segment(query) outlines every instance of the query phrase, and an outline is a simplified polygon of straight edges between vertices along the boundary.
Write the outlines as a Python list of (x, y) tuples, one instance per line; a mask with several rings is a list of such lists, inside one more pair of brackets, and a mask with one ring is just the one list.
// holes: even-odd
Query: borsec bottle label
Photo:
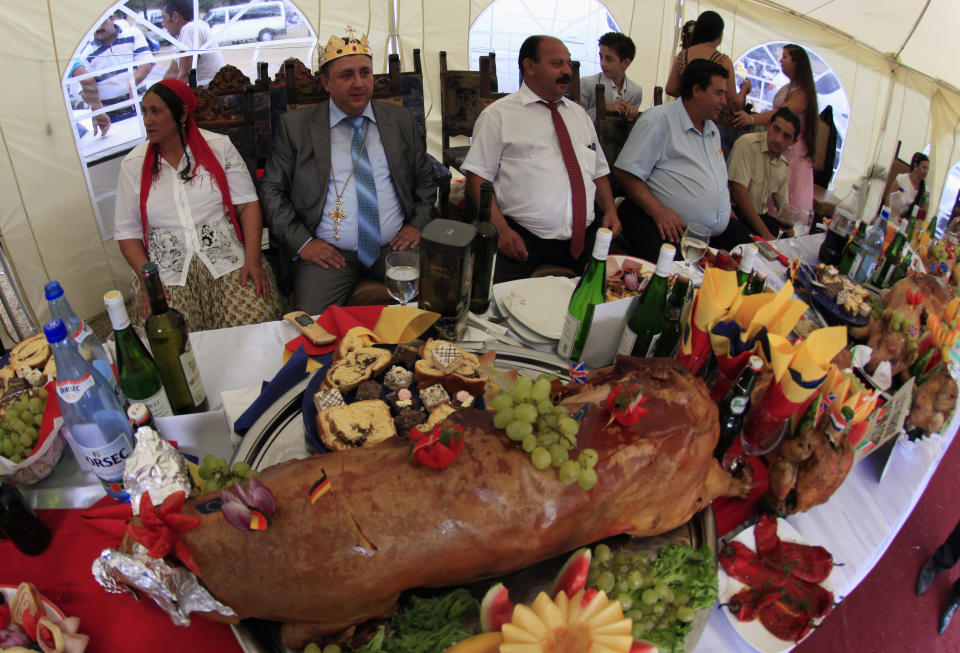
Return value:
[(89, 373), (80, 379), (76, 380), (56, 380), (56, 389), (59, 397), (68, 403), (72, 404), (77, 403), (88, 389), (94, 386), (95, 383), (91, 373)]

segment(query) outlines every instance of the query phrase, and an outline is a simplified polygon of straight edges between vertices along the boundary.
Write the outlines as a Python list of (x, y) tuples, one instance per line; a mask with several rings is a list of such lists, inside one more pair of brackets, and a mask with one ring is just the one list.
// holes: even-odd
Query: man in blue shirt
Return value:
[(715, 122), (726, 102), (726, 70), (717, 63), (700, 59), (690, 62), (683, 74), (681, 100), (647, 110), (638, 120), (614, 165), (614, 173), (626, 195), (618, 212), (631, 255), (655, 261), (663, 241), (679, 242), (687, 224), (697, 223), (706, 227), (711, 235), (710, 246), (728, 250), (737, 244), (751, 241), (750, 233), (739, 220), (731, 218), (727, 171)]
[(266, 221), (280, 250), (280, 278), (285, 286), (292, 282), (295, 308), (319, 315), (331, 304), (344, 305), (362, 277), (384, 281), (386, 256), (390, 251), (418, 247), (422, 228), (433, 218), (436, 193), (433, 167), (426, 157), (425, 142), (411, 111), (388, 104), (371, 102), (373, 91), (372, 55), (365, 35), (362, 39), (332, 37), (321, 55), (321, 80), (331, 99), (300, 111), (286, 112), (279, 122), (273, 151), (260, 182), (260, 197)]

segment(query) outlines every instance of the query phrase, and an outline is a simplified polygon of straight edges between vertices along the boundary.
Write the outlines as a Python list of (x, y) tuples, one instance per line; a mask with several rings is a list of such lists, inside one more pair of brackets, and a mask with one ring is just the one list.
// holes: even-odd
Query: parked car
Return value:
[(286, 10), (283, 1), (278, 1), (216, 7), (211, 9), (203, 19), (211, 26), (214, 37), (221, 43), (235, 42), (255, 40), (260, 41), (270, 41), (279, 35), (286, 34)]

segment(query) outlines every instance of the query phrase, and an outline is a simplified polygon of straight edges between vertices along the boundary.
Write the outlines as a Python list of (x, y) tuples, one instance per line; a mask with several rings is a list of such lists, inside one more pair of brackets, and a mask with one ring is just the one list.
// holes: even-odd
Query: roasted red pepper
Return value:
[(777, 568), (783, 570), (800, 579), (813, 583), (819, 583), (825, 580), (833, 570), (833, 561), (832, 554), (822, 546), (813, 546), (781, 541), (776, 551), (768, 558), (764, 562)]
[(769, 556), (774, 553), (781, 542), (777, 534), (777, 522), (776, 518), (769, 514), (764, 513), (760, 516), (754, 530), (754, 534), (756, 543), (756, 552), (761, 559), (765, 559)]
[(751, 621), (757, 618), (759, 609), (781, 597), (781, 590), (774, 587), (765, 587), (763, 588), (749, 588), (742, 590), (731, 597), (728, 608), (739, 620), (744, 622)]
[(799, 642), (809, 631), (813, 624), (811, 616), (806, 612), (785, 599), (781, 598), (765, 605), (759, 611), (759, 619), (766, 629), (775, 636), (786, 641)]

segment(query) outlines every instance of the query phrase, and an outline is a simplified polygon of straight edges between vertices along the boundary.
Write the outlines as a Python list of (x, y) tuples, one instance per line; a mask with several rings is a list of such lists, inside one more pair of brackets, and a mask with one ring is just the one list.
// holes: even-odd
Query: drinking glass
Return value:
[(706, 227), (699, 224), (692, 223), (687, 225), (680, 242), (681, 253), (691, 277), (695, 277), (695, 264), (704, 256), (709, 242), (710, 234)]
[(785, 203), (780, 208), (776, 217), (778, 224), (778, 232), (776, 240), (779, 240), (783, 234), (794, 226), (800, 218), (802, 211), (797, 207), (791, 204)]
[(748, 456), (758, 456), (768, 453), (777, 447), (788, 431), (790, 424), (790, 417), (779, 418), (767, 413), (759, 403), (751, 407), (744, 421), (744, 425), (739, 437), (739, 442), (743, 451), (736, 451), (737, 447), (730, 447), (721, 464), (726, 471), (733, 472), (743, 464)]
[(385, 285), (388, 293), (401, 305), (405, 305), (416, 297), (418, 293), (419, 267), (419, 252), (412, 250), (391, 252), (385, 259), (386, 267)]

